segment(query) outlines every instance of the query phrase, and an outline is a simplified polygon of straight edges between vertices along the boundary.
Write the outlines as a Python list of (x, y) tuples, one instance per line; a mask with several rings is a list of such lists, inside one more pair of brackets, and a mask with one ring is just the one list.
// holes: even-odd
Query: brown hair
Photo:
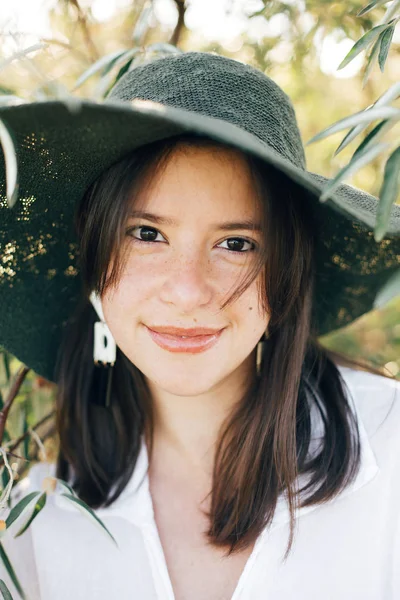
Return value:
[[(338, 494), (354, 479), (360, 465), (360, 447), (357, 423), (349, 406), (343, 381), (332, 356), (318, 344), (311, 322), (314, 268), (313, 261), (314, 240), (312, 215), (305, 198), (284, 176), (255, 158), (246, 155), (261, 201), (265, 246), (253, 271), (228, 301), (233, 302), (263, 268), (262, 304), (269, 311), (270, 320), (260, 376), (253, 381), (223, 428), (215, 454), (208, 537), (210, 542), (234, 552), (251, 544), (272, 520), (279, 495), (286, 494), (291, 516), (287, 556), (293, 540), (296, 507), (326, 502)], [(80, 242), (80, 266), (84, 287), (82, 302), (68, 326), (58, 363), (57, 429), (61, 440), (56, 476), (70, 481), (81, 498), (92, 507), (108, 506), (119, 496), (133, 473), (144, 432), (149, 440), (149, 456), (151, 461), (153, 419), (150, 394), (144, 377), (119, 349), (113, 372), (110, 408), (104, 406), (107, 371), (93, 364), (93, 323), (98, 319), (87, 297), (94, 288), (100, 293), (117, 281), (123, 263), (122, 248), (125, 224), (132, 192), (145, 184), (147, 176), (159, 171), (173, 151), (182, 143), (217, 149), (227, 146), (195, 134), (185, 134), (150, 144), (132, 152), (100, 175), (87, 191), (77, 211), (76, 225)], [(324, 425), (324, 438), (318, 452), (310, 457), (311, 409), (318, 413)], [(308, 475), (308, 483), (299, 491), (295, 487), (298, 474)], [(107, 273), (112, 257), (116, 257), (112, 271)], [(347, 359), (347, 364), (360, 365)]]

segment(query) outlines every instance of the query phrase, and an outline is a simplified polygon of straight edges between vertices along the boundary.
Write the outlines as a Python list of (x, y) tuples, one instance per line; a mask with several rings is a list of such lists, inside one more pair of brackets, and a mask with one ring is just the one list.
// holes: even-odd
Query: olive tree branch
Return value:
[(78, 1), (79, 0), (69, 0), (70, 4), (76, 9), (77, 13), (78, 22), (82, 30), (86, 44), (88, 48), (90, 55), (91, 61), (94, 62), (99, 59), (99, 53), (95, 45), (91, 36), (86, 16), (83, 11)]
[(169, 44), (176, 46), (179, 42), (184, 26), (184, 18), (186, 10), (185, 0), (174, 0), (178, 10), (178, 20), (173, 33), (170, 39)]

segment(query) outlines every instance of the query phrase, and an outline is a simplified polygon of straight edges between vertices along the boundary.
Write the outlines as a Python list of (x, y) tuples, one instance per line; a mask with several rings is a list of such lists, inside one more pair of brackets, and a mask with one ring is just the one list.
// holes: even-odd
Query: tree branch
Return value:
[(15, 378), (3, 407), (0, 413), (0, 444), (2, 443), (4, 432), (6, 422), (9, 411), (14, 401), (25, 378), (30, 369), (24, 365), (20, 367)]
[(184, 26), (184, 17), (186, 10), (185, 0), (174, 0), (178, 10), (178, 20), (176, 26), (172, 35), (169, 42), (172, 45), (177, 46), (179, 42)]
[(70, 4), (74, 6), (77, 12), (78, 22), (82, 29), (83, 35), (90, 54), (91, 61), (94, 62), (99, 59), (99, 53), (95, 45), (91, 36), (86, 16), (82, 10), (81, 6), (79, 4), (78, 0), (69, 0)]

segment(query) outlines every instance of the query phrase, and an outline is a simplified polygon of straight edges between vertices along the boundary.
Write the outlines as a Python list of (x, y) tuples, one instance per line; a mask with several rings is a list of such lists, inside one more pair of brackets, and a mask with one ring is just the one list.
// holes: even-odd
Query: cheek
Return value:
[(265, 310), (260, 299), (260, 294), (259, 290), (261, 283), (261, 278), (257, 278), (235, 303), (237, 308), (238, 318), (243, 328), (245, 328), (249, 335), (261, 336), (268, 326), (269, 318), (269, 314)]

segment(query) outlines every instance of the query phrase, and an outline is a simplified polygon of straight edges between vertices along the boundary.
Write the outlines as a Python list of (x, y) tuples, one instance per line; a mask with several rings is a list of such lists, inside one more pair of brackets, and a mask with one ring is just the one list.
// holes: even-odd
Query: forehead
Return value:
[(135, 209), (158, 212), (168, 216), (184, 217), (188, 215), (205, 218), (218, 214), (227, 217), (240, 216), (255, 217), (258, 205), (258, 193), (253, 174), (244, 154), (234, 149), (226, 148), (180, 145), (167, 155), (156, 172), (150, 171), (142, 186), (135, 195), (134, 201)]

